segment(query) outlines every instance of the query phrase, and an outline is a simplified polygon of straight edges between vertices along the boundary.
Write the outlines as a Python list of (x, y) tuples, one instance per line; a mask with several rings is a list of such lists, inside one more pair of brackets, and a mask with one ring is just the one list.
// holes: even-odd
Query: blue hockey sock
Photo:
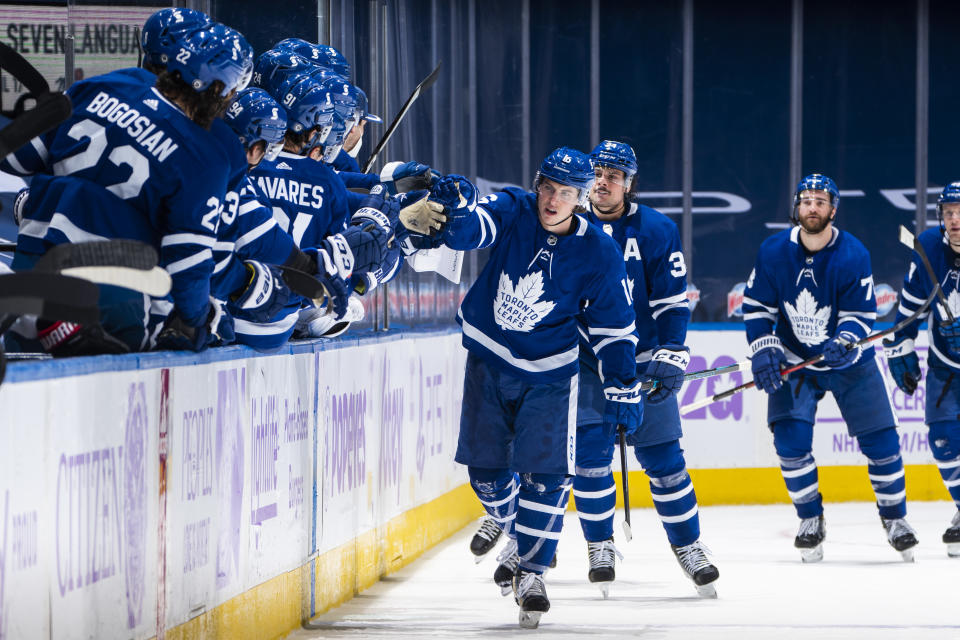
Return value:
[(950, 460), (937, 460), (936, 463), (945, 486), (958, 508), (960, 510), (960, 456)]
[(509, 537), (514, 538), (515, 534), (514, 530), (517, 507), (519, 480), (517, 475), (505, 469), (487, 469), (467, 467), (471, 485), (488, 515), (495, 520)]
[(903, 462), (900, 453), (899, 439), (895, 427), (885, 429), (857, 436), (862, 451), (868, 460), (868, 473), (877, 501), (878, 510), (881, 517), (889, 519), (903, 518), (906, 514), (905, 476)]
[(802, 457), (794, 458), (780, 457), (781, 472), (785, 482), (788, 494), (795, 507), (798, 517), (805, 519), (823, 514), (822, 497), (819, 491), (818, 470), (812, 454), (808, 453)]
[(658, 478), (650, 477), (650, 487), (655, 508), (661, 520), (669, 541), (674, 546), (685, 546), (699, 540), (700, 530), (697, 500), (692, 481), (686, 469), (666, 477)]
[(616, 508), (616, 489), (611, 467), (595, 468), (582, 468), (578, 466), (573, 481), (573, 491), (577, 511), (585, 539), (594, 542), (610, 539), (613, 535), (613, 521)]
[(958, 508), (960, 510), (960, 422), (954, 421), (932, 423), (929, 427), (929, 439), (931, 450), (944, 484)]
[(555, 554), (563, 523), (563, 516), (569, 493), (570, 482), (565, 476), (554, 474), (525, 473), (520, 475), (521, 480), (515, 529), (521, 568), (534, 573), (541, 574), (547, 569)]

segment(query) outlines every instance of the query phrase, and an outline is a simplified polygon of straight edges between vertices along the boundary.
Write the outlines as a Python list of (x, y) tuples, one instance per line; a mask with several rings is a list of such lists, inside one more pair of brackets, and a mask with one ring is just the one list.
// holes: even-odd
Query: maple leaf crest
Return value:
[(515, 288), (508, 274), (502, 271), (498, 284), (497, 296), (494, 301), (494, 318), (497, 325), (506, 330), (529, 332), (555, 308), (555, 302), (540, 300), (544, 292), (542, 271), (535, 271), (519, 278)]
[(827, 340), (827, 326), (831, 313), (831, 308), (828, 304), (822, 308), (818, 308), (817, 300), (807, 289), (803, 289), (797, 297), (796, 306), (784, 301), (784, 306), (795, 335), (800, 342), (809, 346), (815, 346)]
[[(952, 290), (947, 298), (947, 305), (954, 318), (960, 317), (960, 291)], [(942, 303), (937, 303), (938, 309), (940, 314), (940, 318), (946, 320), (948, 315), (944, 311)]]

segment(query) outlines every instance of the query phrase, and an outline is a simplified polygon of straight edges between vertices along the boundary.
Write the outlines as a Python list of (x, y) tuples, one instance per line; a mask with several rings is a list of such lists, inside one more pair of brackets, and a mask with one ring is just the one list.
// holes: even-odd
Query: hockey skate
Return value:
[(470, 549), (474, 556), (475, 563), (480, 563), (488, 553), (494, 549), (502, 534), (502, 530), (496, 520), (489, 516), (487, 516), (482, 519), (479, 527), (472, 539), (470, 545)]
[(615, 563), (616, 557), (623, 559), (622, 555), (615, 547), (612, 538), (606, 540), (593, 542), (587, 541), (588, 558), (590, 566), (588, 573), (588, 578), (591, 583), (595, 583), (600, 589), (604, 599), (608, 599), (610, 586), (615, 579)]
[(706, 555), (710, 551), (699, 540), (681, 547), (670, 545), (681, 567), (689, 578), (693, 581), (700, 596), (706, 598), (716, 598), (717, 594), (714, 582), (719, 578), (719, 572), (716, 566), (711, 563)]
[(825, 521), (823, 515), (821, 514), (817, 516), (802, 519), (793, 545), (800, 550), (802, 561), (805, 563), (812, 563), (821, 561), (823, 557), (823, 551), (822, 544), (825, 538)]
[(519, 623), (521, 627), (531, 629), (537, 628), (542, 614), (550, 610), (550, 604), (541, 575), (521, 570), (513, 578), (512, 585), (516, 602), (520, 606)]
[(947, 553), (949, 557), (960, 557), (960, 510), (953, 517), (950, 527), (943, 534), (942, 539), (947, 547)]
[(887, 533), (888, 541), (893, 548), (899, 552), (905, 562), (914, 562), (914, 548), (918, 543), (915, 530), (908, 524), (904, 518), (891, 519), (881, 518), (883, 526)]
[(517, 550), (517, 542), (513, 539), (509, 539), (506, 545), (497, 557), (498, 565), (494, 573), (493, 579), (500, 588), (501, 595), (505, 596), (513, 590), (512, 582), (519, 563), (519, 558)]

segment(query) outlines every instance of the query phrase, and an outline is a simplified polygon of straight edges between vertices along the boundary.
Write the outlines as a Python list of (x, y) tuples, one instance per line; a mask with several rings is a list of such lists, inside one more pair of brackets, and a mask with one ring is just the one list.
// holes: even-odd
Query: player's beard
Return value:
[(810, 216), (800, 218), (800, 224), (804, 231), (811, 235), (815, 235), (824, 231), (833, 220), (833, 214), (825, 217), (818, 217), (815, 222)]

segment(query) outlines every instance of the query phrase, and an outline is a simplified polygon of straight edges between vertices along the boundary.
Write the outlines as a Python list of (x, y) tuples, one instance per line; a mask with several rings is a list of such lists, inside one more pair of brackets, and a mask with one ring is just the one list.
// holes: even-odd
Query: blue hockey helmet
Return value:
[(378, 116), (369, 112), (369, 102), (364, 91), (358, 87), (356, 87), (358, 95), (358, 109), (362, 114), (362, 119), (376, 123), (382, 123), (382, 119)]
[(169, 71), (178, 71), (184, 81), (197, 91), (203, 91), (215, 81), (221, 81), (224, 86), (220, 96), (227, 96), (231, 91), (244, 89), (252, 76), (253, 66), (253, 50), (241, 34), (230, 27), (217, 23), (208, 27), (194, 31), (183, 40), (176, 53), (171, 56), (165, 53), (160, 56)]
[(246, 149), (262, 140), (265, 144), (265, 159), (274, 160), (282, 149), (284, 137), (287, 127), (286, 112), (263, 88), (249, 87), (238, 93), (224, 115), (224, 120), (237, 134)]
[(327, 91), (318, 83), (307, 74), (302, 73), (290, 74), (284, 82), (278, 87), (277, 92), (270, 94), (280, 102), (287, 112), (288, 130), (299, 133), (315, 129), (320, 131), (319, 135), (323, 135), (323, 130), (332, 125), (334, 113), (334, 104)]
[(937, 211), (938, 219), (940, 223), (941, 231), (945, 233), (945, 227), (943, 219), (943, 204), (960, 203), (960, 182), (954, 182), (945, 186), (937, 199)]
[(271, 93), (283, 82), (290, 73), (306, 71), (312, 68), (309, 62), (291, 51), (270, 50), (265, 52), (258, 57), (254, 66), (253, 83)]
[(838, 206), (840, 194), (836, 183), (829, 177), (818, 173), (814, 173), (806, 176), (799, 182), (795, 190), (793, 208), (791, 216), (791, 221), (795, 224), (799, 224), (798, 208), (800, 204), (801, 193), (805, 191), (823, 191), (829, 194), (832, 207), (836, 210)]
[(638, 165), (634, 151), (631, 146), (625, 143), (606, 139), (595, 147), (589, 156), (591, 164), (594, 169), (600, 166), (610, 167), (624, 172), (626, 189), (630, 188), (632, 179), (638, 170)]
[(143, 49), (145, 62), (154, 66), (165, 66), (166, 64), (160, 57), (166, 53), (169, 59), (177, 54), (179, 45), (190, 32), (212, 25), (211, 19), (203, 12), (187, 8), (164, 8), (151, 15), (143, 25), (141, 33), (141, 48)]
[(358, 123), (362, 116), (362, 112), (359, 106), (360, 100), (357, 87), (338, 76), (325, 79), (322, 84), (323, 88), (329, 92), (334, 104), (336, 112), (344, 121), (348, 131), (354, 125)]
[(536, 191), (544, 177), (554, 182), (576, 188), (579, 192), (579, 206), (585, 207), (587, 203), (587, 198), (594, 179), (594, 173), (588, 156), (580, 151), (567, 147), (560, 147), (547, 156), (542, 162), (534, 180), (534, 186)]
[(349, 81), (350, 79), (351, 67), (345, 56), (332, 46), (311, 43), (299, 38), (287, 38), (275, 44), (274, 49), (292, 51), (305, 58), (313, 64), (329, 68)]

